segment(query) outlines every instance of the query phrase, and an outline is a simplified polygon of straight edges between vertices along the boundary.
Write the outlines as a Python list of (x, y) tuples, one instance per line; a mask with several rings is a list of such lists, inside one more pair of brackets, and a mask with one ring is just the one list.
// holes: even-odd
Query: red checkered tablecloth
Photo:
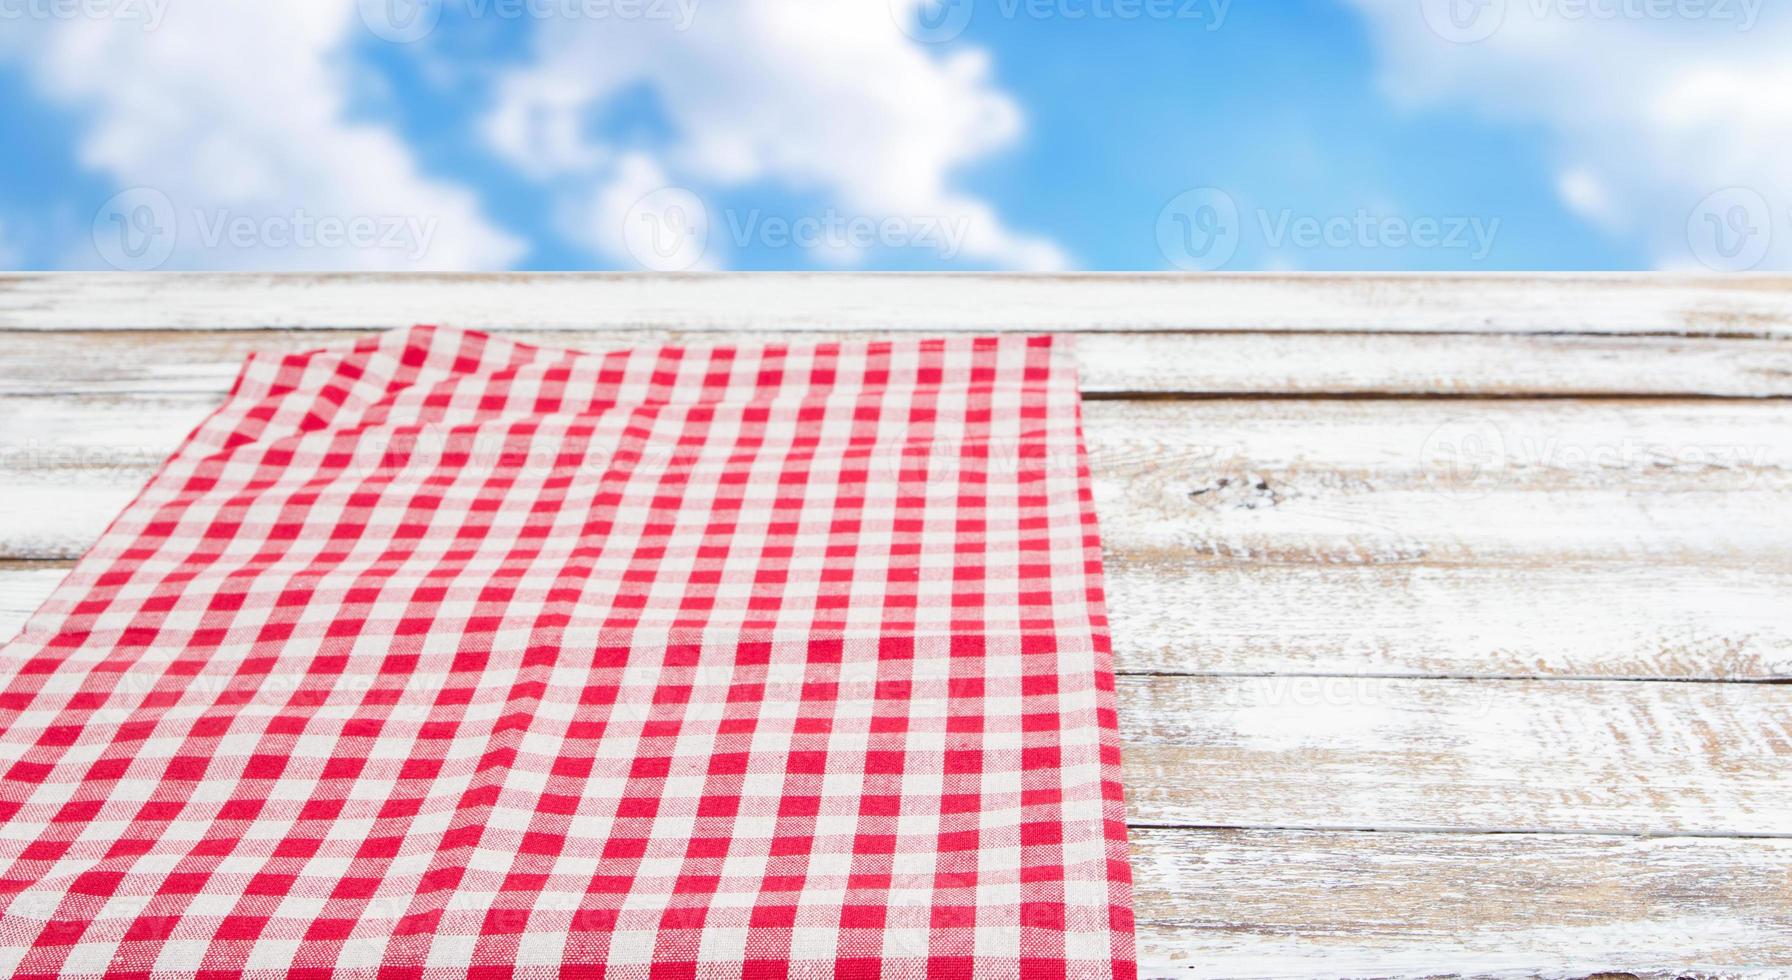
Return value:
[(477, 333), (418, 327), (314, 352), (251, 357), (226, 403), (194, 431), (0, 657), (0, 977), (381, 978), (1131, 977), (1134, 953), (1113, 679), (1075, 375), (1062, 339), (1018, 337), (582, 352), (535, 347)]

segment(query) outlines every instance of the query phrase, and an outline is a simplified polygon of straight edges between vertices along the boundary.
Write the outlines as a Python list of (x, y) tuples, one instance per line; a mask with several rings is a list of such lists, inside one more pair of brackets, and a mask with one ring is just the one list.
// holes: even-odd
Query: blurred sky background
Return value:
[(1792, 261), (1792, 9), (1757, 0), (243, 0), (0, 0), (0, 269), (742, 269), (1435, 270), (1784, 269)]

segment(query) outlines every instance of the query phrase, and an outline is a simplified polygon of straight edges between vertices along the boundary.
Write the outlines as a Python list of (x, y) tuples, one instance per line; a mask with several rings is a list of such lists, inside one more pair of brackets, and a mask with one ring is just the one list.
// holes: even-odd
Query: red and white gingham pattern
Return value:
[(1134, 955), (1112, 671), (1075, 377), (1061, 340), (1019, 337), (590, 353), (543, 349), (475, 333), (417, 327), (326, 350), (249, 360), (226, 404), (195, 431), (0, 658), (0, 975), (17, 978), (852, 977), (1129, 978)]

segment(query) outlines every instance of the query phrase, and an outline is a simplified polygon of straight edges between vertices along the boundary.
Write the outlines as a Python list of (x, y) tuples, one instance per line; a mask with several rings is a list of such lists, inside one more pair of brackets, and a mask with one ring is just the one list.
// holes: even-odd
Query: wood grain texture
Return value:
[[(1689, 579), (1678, 568), (1657, 566), (1517, 570), (1305, 569), (1298, 568), (1226, 569), (1184, 574), (1109, 559), (1107, 575), (1117, 668), (1127, 674), (1298, 675), (1326, 677), (1418, 675), (1470, 678), (1754, 679), (1792, 676), (1792, 642), (1784, 609), (1792, 578), (1740, 571)], [(0, 563), (0, 639), (14, 635), (71, 567), (71, 561)]]
[[(1140, 826), (1132, 830), (1141, 976), (1172, 978), (1477, 975), (1574, 977), (1620, 971), (1649, 976), (1765, 974), (1792, 961), (1792, 841), (1776, 839), (1690, 838), (1512, 834), (1433, 834), (1191, 829)], [(0, 566), (0, 636), (9, 635), (61, 575), (64, 568)], [(1280, 690), (1296, 700), (1325, 696), (1314, 680)], [(1136, 770), (1128, 773), (1133, 798), (1146, 791)]]
[(0, 643), (6, 642), (21, 632), (28, 617), (38, 608), (67, 573), (73, 563), (27, 562), (0, 562)]
[[(1608, 834), (1792, 835), (1792, 731), (1792, 687), (1767, 684), (1475, 681), (1357, 677), (1163, 677), (1122, 675), (1120, 693), (1129, 811), (1135, 824), (1330, 829), (1593, 832)], [(0, 579), (0, 605), (26, 573), (51, 578), (52, 570), (8, 570)]]
[[(1237, 402), (1096, 402), (1085, 406), (1119, 657), (1124, 669), (1165, 672), (1704, 678), (1792, 677), (1792, 434), (1778, 403), (1462, 402), (1442, 411), (1423, 401)], [(79, 556), (181, 438), (217, 402), (214, 395), (94, 394), (68, 398), (0, 397), (0, 512), (33, 516), (0, 525), (0, 558), (65, 560)]]
[[(1085, 406), (1087, 438), (1107, 544), (1116, 552), (1165, 550), (1190, 561), (1293, 565), (1475, 565), (1699, 556), (1722, 565), (1787, 555), (1792, 526), (1779, 519), (1792, 488), (1792, 410), (1776, 402), (1464, 401), (1442, 406), (1423, 401), (1269, 402), (1240, 399), (1184, 402), (1097, 402)], [(97, 512), (75, 503), (17, 511), (45, 515), (33, 532), (51, 551), (20, 551), (0, 543), (0, 558), (60, 558), (79, 553), (122, 503), (118, 490), (135, 488), (220, 399), (210, 395), (104, 395), (65, 398), (0, 397), (0, 485), (7, 493), (94, 494), (106, 504)]]
[[(1628, 395), (1745, 398), (1792, 397), (1792, 339), (1550, 335), (1455, 335), (1224, 331), (1199, 333), (1085, 333), (1074, 336), (1084, 394), (1101, 399), (1123, 395), (1352, 395), (1519, 396)], [(0, 378), (0, 393), (59, 397), (82, 394), (223, 394), (247, 353), (293, 351), (346, 342), (345, 332), (313, 329), (166, 331), (0, 331), (0, 362), (10, 367)], [(509, 331), (525, 341), (596, 351), (650, 343), (706, 344), (838, 340), (856, 335), (838, 331), (611, 330)]]
[(133, 329), (277, 327), (378, 328), (434, 322), (458, 326), (547, 330), (631, 328), (767, 330), (1330, 330), (1792, 336), (1792, 278), (1781, 276), (1546, 275), (1125, 275), (709, 274), (515, 274), (449, 275), (152, 273), (148, 274), (16, 274), (0, 276), (0, 329)]
[(1143, 824), (1261, 828), (1581, 832), (1632, 835), (1792, 835), (1792, 686), (1744, 683), (1467, 681), (1406, 678), (1130, 677), (1118, 681), (1129, 817)]
[(1690, 974), (1782, 976), (1792, 959), (1792, 841), (1506, 834), (1492, 835), (1137, 829), (1131, 831), (1141, 978), (1277, 978), (1460, 975), (1569, 978), (1618, 972), (1666, 979)]
[(1098, 504), (1116, 519), (1104, 523), (1104, 539), (1115, 550), (1168, 548), (1184, 558), (1307, 565), (1454, 565), (1698, 554), (1722, 563), (1774, 542), (1792, 541), (1792, 530), (1772, 516), (1792, 488), (1792, 412), (1776, 403), (1478, 402), (1373, 401), (1329, 403), (1238, 401), (1094, 404), (1085, 413)]
[[(1215, 677), (1121, 675), (1118, 682), (1130, 820), (1145, 826), (1479, 831), (1672, 835), (1792, 835), (1792, 687), (1771, 684), (1479, 681), (1402, 678), (1285, 676)], [(10, 604), (8, 580), (21, 572), (0, 573), (0, 608)]]
[(1075, 331), (1115, 633), (1143, 977), (1480, 976), (1792, 976), (1792, 684), (1792, 672), (1792, 280), (1785, 277), (1527, 276), (73, 276), (0, 276), (0, 639), (13, 633), (182, 435), (217, 403), (247, 350), (301, 349), (418, 321), (523, 331), (547, 343), (591, 349), (656, 342), (704, 344), (905, 331)]
[(1615, 561), (1481, 567), (1225, 565), (1161, 556), (1114, 554), (1107, 559), (1108, 597), (1118, 663), (1128, 671), (1167, 673), (1300, 673), (1331, 676), (1402, 675), (1496, 678), (1763, 679), (1792, 677), (1792, 576), (1783, 569), (1738, 567), (1702, 569), (1693, 574), (1675, 561)]

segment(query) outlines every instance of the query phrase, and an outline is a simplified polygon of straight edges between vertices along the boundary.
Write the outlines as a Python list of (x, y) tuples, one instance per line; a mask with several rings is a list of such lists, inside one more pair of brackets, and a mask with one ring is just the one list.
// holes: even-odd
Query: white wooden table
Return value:
[(1337, 277), (457, 276), (0, 276), (0, 634), (9, 636), (187, 430), (218, 401), (246, 351), (314, 346), (356, 332), (426, 321), (512, 331), (586, 349), (682, 338), (752, 341), (778, 333), (1053, 330), (1077, 333), (1118, 654), (1142, 962), (1147, 976), (1792, 973), (1792, 537), (1792, 279)]

